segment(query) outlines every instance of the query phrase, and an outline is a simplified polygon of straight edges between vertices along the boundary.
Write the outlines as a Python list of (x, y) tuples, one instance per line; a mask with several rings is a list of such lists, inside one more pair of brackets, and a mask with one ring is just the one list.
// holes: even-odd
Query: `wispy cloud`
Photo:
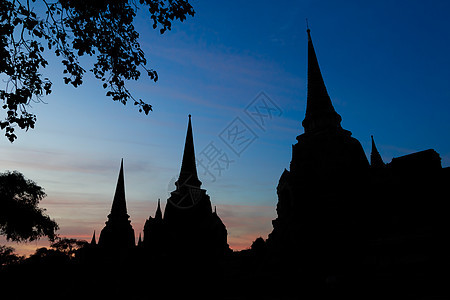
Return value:
[[(207, 46), (198, 44), (180, 45), (180, 41), (176, 40), (151, 45), (152, 51), (149, 52), (166, 67), (165, 72), (170, 74), (171, 82), (184, 83), (188, 82), (192, 85), (194, 78), (196, 87), (201, 94), (213, 94), (220, 98), (226, 95), (229, 99), (226, 103), (231, 103), (233, 95), (242, 95), (242, 87), (246, 87), (247, 91), (257, 92), (261, 90), (277, 91), (277, 93), (290, 93), (302, 85), (303, 79), (296, 74), (292, 74), (287, 71), (274, 60), (256, 56), (251, 53), (238, 52), (231, 49), (216, 46)], [(188, 97), (184, 94), (179, 96), (196, 103), (201, 103), (208, 106), (213, 105), (223, 106), (223, 103), (209, 99), (202, 99), (198, 97)], [(186, 72), (171, 72), (171, 65), (178, 70), (186, 70)], [(164, 86), (164, 74), (161, 74), (162, 78), (158, 84)], [(239, 97), (233, 101), (242, 101)], [(185, 76), (191, 73), (195, 76)], [(144, 43), (147, 47), (151, 46)]]
[(263, 238), (267, 238), (268, 234), (272, 231), (272, 226), (271, 221), (276, 218), (275, 207), (269, 206), (234, 205), (229, 205), (219, 204), (217, 207), (217, 212), (220, 217), (227, 228), (228, 234), (228, 242), (231, 248), (235, 250), (240, 250), (248, 248), (251, 246), (251, 241), (254, 241), (258, 237), (262, 236)]

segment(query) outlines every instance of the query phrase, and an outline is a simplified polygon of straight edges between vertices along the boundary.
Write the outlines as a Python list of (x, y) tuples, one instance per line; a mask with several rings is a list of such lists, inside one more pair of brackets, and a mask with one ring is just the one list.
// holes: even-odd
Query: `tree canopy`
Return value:
[(78, 250), (90, 244), (87, 241), (70, 238), (59, 238), (59, 239), (51, 244), (50, 247), (56, 250), (65, 254), (69, 257), (73, 258)]
[(148, 8), (153, 27), (162, 34), (171, 29), (173, 20), (184, 21), (188, 15), (194, 16), (193, 7), (185, 0), (53, 0), (0, 0), (0, 77), (5, 82), (4, 86), (0, 86), (0, 98), (3, 102), (2, 108), (6, 113), (5, 119), (0, 121), (0, 128), (5, 130), (6, 137), (12, 142), (18, 137), (14, 132), (15, 126), (27, 130), (34, 127), (37, 116), (29, 111), (31, 101), (42, 101), (42, 97), (52, 92), (52, 81), (40, 73), (49, 63), (43, 54), (45, 50), (52, 51), (59, 58), (64, 67), (63, 83), (78, 87), (83, 83), (83, 76), (86, 71), (79, 61), (79, 57), (87, 55), (95, 57), (96, 61), (89, 70), (102, 84), (107, 96), (124, 104), (130, 99), (139, 108), (139, 112), (147, 114), (152, 110), (152, 106), (141, 99), (135, 99), (125, 85), (126, 81), (139, 79), (142, 71), (156, 82), (159, 76), (154, 69), (147, 67), (147, 61), (138, 41), (139, 35), (134, 26), (133, 21), (139, 8), (144, 7)]
[(19, 242), (32, 241), (40, 238), (46, 236), (53, 242), (57, 236), (55, 232), (59, 229), (58, 224), (45, 213), (45, 209), (37, 207), (39, 203), (46, 195), (43, 189), (31, 180), (25, 178), (19, 171), (0, 173), (0, 234), (6, 236), (7, 240)]
[(24, 258), (25, 257), (17, 255), (14, 251), (16, 250), (13, 248), (8, 246), (0, 245), (0, 267), (10, 265), (18, 263), (24, 260)]

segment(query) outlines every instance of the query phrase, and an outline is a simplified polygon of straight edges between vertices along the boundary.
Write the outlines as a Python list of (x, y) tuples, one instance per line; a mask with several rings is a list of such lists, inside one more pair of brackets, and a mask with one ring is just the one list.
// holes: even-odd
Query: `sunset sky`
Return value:
[[(307, 17), (316, 52), (327, 89), (336, 110), (342, 117), (342, 127), (351, 131), (364, 147), (366, 154), (370, 155), (370, 135), (374, 135), (377, 147), (386, 163), (395, 157), (431, 148), (440, 153), (443, 167), (450, 167), (450, 1), (289, 1), (192, 1), (196, 14), (182, 23), (174, 22), (172, 31), (161, 34), (153, 29), (148, 14), (143, 9), (136, 19), (136, 27), (140, 34), (140, 42), (148, 60), (148, 65), (158, 71), (158, 83), (144, 77), (128, 84), (134, 95), (153, 105), (150, 115), (139, 114), (132, 102), (125, 106), (108, 98), (100, 83), (87, 73), (82, 86), (76, 89), (63, 83), (61, 65), (50, 59), (50, 66), (42, 72), (54, 82), (53, 93), (44, 98), (45, 103), (33, 103), (31, 111), (37, 115), (36, 129), (19, 133), (17, 141), (12, 144), (4, 137), (0, 137), (0, 171), (18, 170), (44, 188), (48, 196), (40, 204), (60, 224), (59, 236), (90, 240), (94, 230), (99, 234), (110, 211), (121, 160), (123, 157), (128, 210), (137, 239), (147, 218), (154, 215), (158, 198), (164, 206), (180, 170), (188, 117), (191, 113), (196, 154), (199, 160), (213, 149), (225, 160), (211, 162), (209, 172), (198, 166), (199, 177), (227, 228), (229, 245), (236, 250), (247, 248), (259, 236), (266, 238), (272, 229), (271, 220), (276, 218), (276, 187), (280, 176), (291, 160), (291, 146), (303, 131), (301, 126), (306, 106), (307, 35), (305, 21)], [(26, 244), (8, 243), (22, 254), (32, 253), (36, 247), (49, 245), (46, 239)], [(226, 133), (234, 125), (247, 130), (240, 144), (234, 143)], [(258, 107), (267, 114), (262, 120), (253, 114)], [(0, 244), (7, 243), (0, 236)]]

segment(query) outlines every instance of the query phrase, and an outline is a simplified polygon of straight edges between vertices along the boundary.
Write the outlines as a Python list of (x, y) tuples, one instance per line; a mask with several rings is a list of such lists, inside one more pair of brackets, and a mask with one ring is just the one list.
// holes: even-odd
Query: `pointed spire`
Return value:
[(307, 132), (324, 129), (330, 127), (340, 127), (341, 117), (335, 110), (332, 103), (325, 86), (316, 55), (312, 41), (309, 27), (307, 28), (308, 40), (308, 54), (307, 97), (307, 104), (305, 118), (302, 123), (306, 133)]
[(131, 222), (127, 213), (125, 194), (124, 174), (123, 167), (123, 160), (122, 158), (117, 184), (110, 214), (108, 216), (108, 221), (105, 222), (105, 226), (101, 231), (98, 243), (99, 247), (104, 247), (112, 249), (135, 247), (135, 237)]
[(96, 240), (95, 231), (95, 229), (91, 240), (90, 245), (93, 246), (97, 245)]
[(370, 163), (372, 168), (377, 168), (384, 167), (385, 165), (380, 154), (377, 149), (374, 140), (373, 135), (371, 135), (372, 147), (370, 158)]
[(128, 218), (127, 211), (125, 195), (125, 186), (124, 182), (123, 165), (123, 158), (122, 160), (117, 183), (115, 193), (111, 210), (111, 216), (119, 216), (126, 215)]
[(180, 173), (179, 177), (175, 185), (179, 188), (185, 185), (188, 186), (201, 187), (201, 182), (198, 178), (197, 173), (195, 155), (193, 137), (191, 121), (191, 115), (189, 115), (188, 127), (186, 137), (184, 151)]
[(160, 199), (158, 199), (157, 209), (155, 215), (155, 219), (158, 220), (162, 220), (162, 213), (160, 205)]
[(142, 243), (141, 233), (139, 233), (138, 244), (138, 246), (142, 246), (143, 242)]

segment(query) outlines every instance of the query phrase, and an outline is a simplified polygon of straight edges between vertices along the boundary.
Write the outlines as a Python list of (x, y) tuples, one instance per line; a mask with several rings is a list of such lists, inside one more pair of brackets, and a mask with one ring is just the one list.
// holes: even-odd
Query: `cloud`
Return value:
[[(242, 53), (235, 50), (216, 46), (207, 46), (196, 44), (186, 44), (180, 45), (180, 40), (151, 44), (152, 51), (150, 51), (156, 60), (160, 60), (167, 75), (170, 74), (171, 82), (168, 86), (164, 80), (164, 74), (160, 74), (159, 90), (166, 85), (170, 91), (164, 91), (164, 95), (171, 95), (198, 104), (224, 109), (233, 109), (230, 103), (242, 103), (242, 90), (243, 86), (251, 94), (264, 90), (276, 94), (290, 94), (305, 82), (297, 75), (289, 72), (274, 60), (261, 57), (256, 57), (250, 53)], [(172, 82), (176, 82), (179, 90), (182, 84), (190, 87), (195, 86), (195, 90), (187, 94), (183, 90), (176, 95)], [(219, 98), (227, 96), (227, 102), (211, 101), (211, 96)], [(150, 47), (147, 43), (143, 43), (144, 47)], [(202, 91), (197, 96), (195, 91)], [(186, 74), (193, 74), (187, 77)]]
[(4, 168), (17, 169), (32, 169), (41, 171), (56, 171), (90, 173), (95, 173), (95, 174), (108, 172), (117, 167), (114, 163), (113, 165), (110, 160), (94, 157), (81, 157), (80, 153), (72, 152), (66, 148), (64, 151), (49, 150), (33, 146), (27, 146), (23, 145), (20, 147), (15, 147), (13, 154), (6, 149), (2, 153), (0, 162)]
[(232, 205), (218, 204), (217, 207), (217, 213), (222, 220), (226, 227), (228, 232), (228, 243), (233, 250), (240, 250), (248, 248), (251, 246), (252, 241), (261, 236), (265, 239), (272, 230), (272, 226), (271, 221), (276, 218), (276, 214), (275, 207), (271, 206)]
[[(60, 227), (58, 234), (62, 237), (75, 238), (90, 241), (90, 240), (95, 229), (97, 240), (106, 220), (110, 210), (110, 202), (101, 200), (73, 199), (68, 198), (64, 199), (51, 199), (47, 201), (44, 200), (47, 211), (51, 218), (55, 218)], [(271, 221), (276, 218), (275, 207), (268, 206), (235, 205), (217, 204), (217, 213), (227, 228), (228, 234), (228, 243), (233, 250), (242, 250), (250, 247), (252, 242), (259, 237), (267, 238), (272, 229)], [(128, 211), (133, 228), (135, 232), (136, 242), (142, 232), (145, 221), (149, 216), (153, 216), (156, 209), (157, 202), (155, 198), (155, 201), (147, 201), (143, 202), (137, 201), (128, 201)], [(48, 247), (49, 243), (46, 239), (42, 239), (36, 242), (21, 244), (6, 242), (4, 238), (0, 238), (0, 244), (6, 244), (15, 248), (17, 253), (24, 255), (29, 255), (34, 253), (35, 249), (41, 247)]]
[(0, 237), (0, 245), (5, 245), (14, 248), (16, 253), (20, 255), (27, 256), (31, 255), (31, 254), (35, 253), (36, 249), (39, 248), (43, 247), (47, 247), (50, 245), (49, 241), (45, 239), (41, 239), (36, 241), (25, 243), (8, 242), (5, 237), (1, 236)]

